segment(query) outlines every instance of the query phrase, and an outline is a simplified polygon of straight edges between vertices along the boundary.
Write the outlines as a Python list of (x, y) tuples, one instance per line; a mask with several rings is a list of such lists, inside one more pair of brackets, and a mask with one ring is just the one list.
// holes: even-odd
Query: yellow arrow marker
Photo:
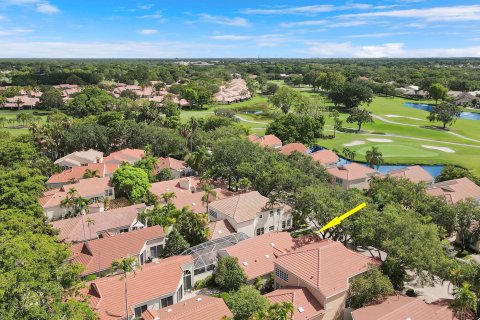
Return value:
[(319, 230), (318, 232), (322, 232), (338, 225), (345, 219), (357, 212), (367, 206), (365, 202), (361, 204), (349, 211), (339, 217), (336, 217), (333, 219)]

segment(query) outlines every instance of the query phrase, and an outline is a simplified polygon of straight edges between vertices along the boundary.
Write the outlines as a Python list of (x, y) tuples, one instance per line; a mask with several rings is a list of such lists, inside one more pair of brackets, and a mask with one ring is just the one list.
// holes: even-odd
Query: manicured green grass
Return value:
[[(380, 149), (382, 153), (384, 158), (389, 158), (408, 157), (415, 158), (419, 157), (424, 158), (428, 158), (438, 156), (441, 154), (439, 152), (435, 152), (428, 149), (423, 149), (413, 146), (401, 144), (393, 143), (382, 143), (373, 144)], [(371, 146), (362, 146), (355, 150), (359, 155), (365, 156), (368, 150), (370, 150), (373, 145)]]
[[(24, 113), (28, 113), (33, 114), (36, 110), (0, 110), (0, 118), (4, 118), (7, 120), (3, 123), (3, 127), (0, 127), (0, 131), (5, 131), (15, 136), (23, 134), (28, 133), (28, 128), (22, 127), (20, 123), (16, 122), (12, 125), (10, 122), (11, 119), (16, 119), (18, 114)], [(35, 116), (36, 121), (39, 123), (44, 123), (46, 120), (46, 116)]]

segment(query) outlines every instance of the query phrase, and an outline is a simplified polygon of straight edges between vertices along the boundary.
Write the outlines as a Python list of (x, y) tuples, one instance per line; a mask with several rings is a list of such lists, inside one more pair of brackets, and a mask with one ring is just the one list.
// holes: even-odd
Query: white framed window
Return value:
[(282, 221), (282, 229), (285, 229), (286, 227), (286, 221)]
[(136, 307), (134, 310), (135, 318), (140, 318), (143, 312), (145, 312), (147, 309), (147, 305), (142, 305), (144, 306)]
[(286, 282), (288, 282), (288, 274), (277, 268), (276, 270), (275, 268), (275, 275)]
[(210, 215), (211, 216), (215, 219), (217, 219), (217, 213), (212, 210), (209, 211)]
[(261, 220), (263, 217), (263, 215), (261, 213), (259, 217)]
[(256, 231), (256, 235), (258, 236), (264, 234), (264, 228), (262, 227), (263, 228), (258, 228)]
[(292, 223), (292, 219), (288, 219), (287, 222), (287, 226), (290, 227)]
[(150, 247), (150, 256), (151, 258), (155, 258), (159, 257), (163, 249), (163, 245), (158, 245)]
[(274, 230), (274, 226), (273, 225), (269, 227), (269, 231), (273, 231)]

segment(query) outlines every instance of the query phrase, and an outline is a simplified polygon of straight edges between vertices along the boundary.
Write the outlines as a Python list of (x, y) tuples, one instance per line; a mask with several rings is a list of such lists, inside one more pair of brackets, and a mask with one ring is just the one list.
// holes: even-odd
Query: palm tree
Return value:
[(477, 296), (470, 289), (470, 284), (464, 283), (463, 285), (455, 290), (454, 296), (454, 300), (452, 304), (456, 313), (460, 318), (460, 320), (465, 320), (468, 311), (476, 312), (477, 306)]
[(4, 127), (7, 120), (5, 117), (0, 117), (0, 126), (3, 127)]
[(88, 216), (86, 220), (89, 231), (89, 239), (91, 239), (91, 226), (95, 225), (95, 220), (89, 217)]
[(269, 313), (270, 319), (287, 320), (288, 320), (292, 319), (294, 308), (293, 304), (290, 302), (285, 302), (281, 303), (276, 303), (271, 306), (269, 310)]
[(207, 184), (202, 186), (202, 189), (204, 193), (202, 197), (202, 204), (206, 204), (206, 210), (208, 214), (209, 210), (210, 196), (211, 196), (215, 197), (217, 194), (212, 185), (209, 185)]
[(367, 151), (366, 154), (366, 159), (369, 166), (369, 167), (374, 168), (376, 165), (377, 167), (384, 162), (382, 153), (377, 149), (379, 148), (374, 146), (372, 149)]
[(100, 171), (96, 170), (86, 169), (83, 175), (83, 178), (89, 178), (98, 177), (98, 178), (100, 177), (99, 172)]
[(176, 194), (173, 192), (166, 192), (161, 195), (161, 199), (167, 204), (171, 204), (173, 199), (176, 198)]
[(343, 153), (348, 160), (353, 161), (354, 161), (354, 159), (356, 155), (356, 151), (349, 149), (351, 148), (346, 147), (344, 148), (343, 149)]
[(206, 147), (204, 146), (199, 146), (194, 152), (188, 153), (190, 154), (186, 157), (186, 161), (188, 165), (200, 175), (202, 175), (204, 172), (205, 165), (210, 157), (210, 156)]
[(194, 117), (191, 117), (188, 122), (188, 124), (190, 131), (190, 152), (194, 151), (193, 150), (193, 137), (198, 128), (199, 124), (198, 120)]
[(126, 319), (129, 319), (128, 306), (128, 289), (127, 276), (129, 272), (133, 272), (134, 276), (135, 274), (135, 269), (138, 263), (138, 261), (136, 257), (131, 256), (121, 259), (112, 261), (111, 268), (113, 272), (121, 271), (123, 275), (120, 279), (120, 280), (124, 280), (124, 284), (125, 288), (124, 290), (125, 296), (125, 305)]

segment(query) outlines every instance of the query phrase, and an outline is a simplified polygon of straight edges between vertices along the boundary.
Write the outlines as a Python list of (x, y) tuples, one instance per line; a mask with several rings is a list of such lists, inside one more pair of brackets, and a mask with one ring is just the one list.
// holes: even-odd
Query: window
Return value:
[(217, 219), (217, 215), (216, 212), (215, 212), (211, 210), (209, 211), (210, 215), (211, 216), (215, 219)]
[(125, 233), (129, 232), (129, 229), (127, 228), (123, 228), (125, 229), (120, 229), (119, 231), (120, 235), (121, 233)]
[(277, 209), (277, 213), (280, 214), (281, 210), (279, 209)]
[(341, 180), (343, 179), (337, 178), (335, 180), (338, 185), (342, 185), (343, 181)]
[(183, 286), (182, 284), (177, 292), (177, 302), (180, 302), (182, 300), (183, 296)]
[(286, 221), (282, 221), (282, 229), (285, 229), (286, 227)]
[(273, 231), (274, 230), (274, 226), (270, 226), (269, 229), (269, 231)]
[(258, 236), (264, 234), (264, 228), (262, 227), (263, 228), (258, 228), (256, 231), (256, 235)]
[(88, 163), (82, 163), (81, 166), (88, 166)]
[(95, 203), (100, 201), (103, 197), (94, 197), (90, 199), (93, 200), (91, 201)]
[(163, 308), (173, 304), (173, 296), (168, 296), (170, 297), (162, 298), (161, 301), (161, 307)]
[(134, 310), (135, 318), (140, 318), (143, 312), (145, 312), (147, 309), (147, 305), (142, 305), (144, 306), (136, 307)]
[(290, 220), (289, 218), (287, 221), (287, 226), (290, 227), (292, 222), (291, 218)]
[(151, 258), (155, 258), (159, 257), (163, 249), (163, 245), (156, 245), (158, 246), (154, 246), (150, 247), (150, 256)]
[(143, 265), (144, 264), (146, 259), (145, 260), (146, 252), (147, 251), (143, 251), (140, 255), (140, 265)]
[(191, 281), (192, 283), (192, 279), (191, 272), (189, 270), (185, 270), (187, 271), (184, 271), (183, 279), (183, 283), (186, 290), (190, 290), (192, 288)]
[(270, 212), (269, 216), (272, 217), (273, 217), (273, 211), (270, 211)]
[(262, 219), (263, 217), (263, 215), (260, 215), (259, 218)]
[(281, 287), (281, 285), (277, 283), (275, 283), (275, 289), (280, 289)]
[(276, 269), (275, 272), (276, 276), (285, 281), (286, 282), (288, 282), (288, 274), (279, 269)]
[(113, 196), (113, 189), (109, 188), (110, 189), (106, 189), (105, 192), (105, 196), (108, 197)]

